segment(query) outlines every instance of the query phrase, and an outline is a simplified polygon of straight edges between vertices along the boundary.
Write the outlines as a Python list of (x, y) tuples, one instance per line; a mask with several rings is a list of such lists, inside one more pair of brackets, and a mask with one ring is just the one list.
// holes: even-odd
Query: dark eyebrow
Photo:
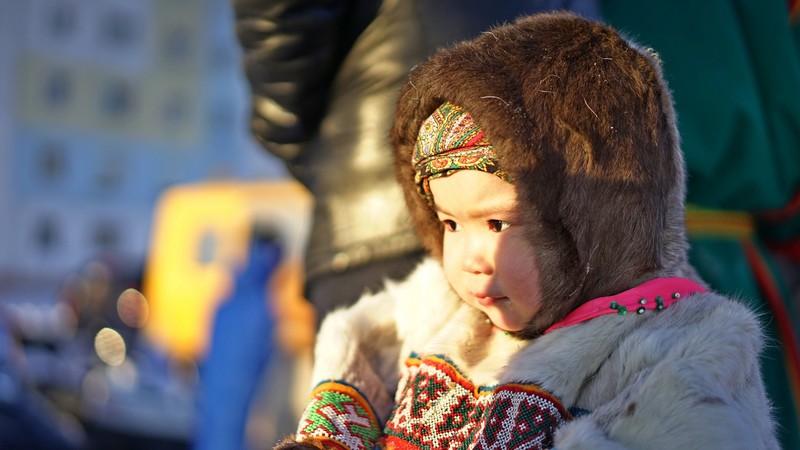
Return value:
[[(512, 215), (518, 213), (518, 208), (516, 203), (510, 208), (497, 206), (497, 207), (492, 206), (488, 207), (472, 212), (471, 217), (490, 217), (496, 215)], [(452, 216), (452, 214), (438, 206), (434, 204), (434, 210), (439, 213)]]

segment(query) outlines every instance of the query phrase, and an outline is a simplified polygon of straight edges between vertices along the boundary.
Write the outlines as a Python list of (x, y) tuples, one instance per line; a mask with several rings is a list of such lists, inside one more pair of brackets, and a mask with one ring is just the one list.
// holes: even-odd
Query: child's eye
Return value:
[(442, 224), (443, 223), (446, 230), (449, 231), (453, 232), (458, 230), (458, 225), (455, 221), (448, 219), (442, 220)]
[(505, 221), (499, 220), (489, 220), (488, 223), (489, 223), (489, 227), (492, 231), (496, 232), (500, 232), (506, 229), (510, 226), (510, 223)]

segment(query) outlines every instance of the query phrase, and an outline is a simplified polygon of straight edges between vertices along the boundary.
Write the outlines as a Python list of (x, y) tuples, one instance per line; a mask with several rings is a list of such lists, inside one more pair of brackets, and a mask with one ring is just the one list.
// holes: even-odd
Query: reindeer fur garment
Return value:
[(757, 318), (739, 303), (712, 293), (691, 295), (659, 313), (602, 316), (587, 322), (557, 330), (533, 340), (521, 340), (492, 331), (484, 316), (459, 300), (449, 289), (438, 262), (429, 258), (404, 282), (391, 284), (381, 293), (365, 296), (353, 307), (335, 312), (325, 320), (318, 337), (312, 380), (343, 379), (355, 385), (370, 401), (380, 419), (385, 420), (392, 409), (401, 366), (408, 354), (447, 354), (476, 385), (493, 385), (514, 382), (534, 382), (558, 397), (565, 406), (586, 409), (590, 414), (576, 418), (556, 431), (554, 447), (561, 449), (679, 448), (684, 449), (778, 449), (757, 361), (762, 340)]
[[(713, 293), (691, 294), (660, 312), (602, 316), (544, 334), (544, 330), (587, 301), (620, 293), (655, 278), (682, 277), (701, 282), (688, 262), (684, 223), (685, 171), (671, 98), (656, 55), (627, 41), (612, 28), (565, 13), (529, 16), (440, 52), (413, 70), (401, 93), (391, 134), (398, 177), (417, 230), (431, 254), (409, 278), (326, 317), (319, 332), (312, 381), (343, 380), (358, 388), (385, 422), (398, 400), (399, 379), (408, 355), (446, 355), (475, 386), (533, 383), (555, 395), (565, 407), (589, 411), (559, 426), (554, 435), (554, 446), (560, 450), (641, 448), (658, 449), (773, 449), (778, 447), (757, 361), (764, 341), (757, 317), (740, 303)], [(442, 225), (415, 185), (411, 160), (420, 125), (445, 100), (464, 108), (486, 132), (502, 168), (512, 176), (524, 228), (540, 272), (542, 308), (523, 331), (508, 335), (493, 330), (482, 313), (463, 303), (451, 290), (441, 268)]]

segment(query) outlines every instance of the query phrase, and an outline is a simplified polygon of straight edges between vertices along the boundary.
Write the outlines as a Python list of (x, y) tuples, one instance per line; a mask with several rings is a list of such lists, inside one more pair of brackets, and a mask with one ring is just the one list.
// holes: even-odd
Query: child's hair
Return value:
[(428, 250), (436, 257), (442, 258), (442, 226), (415, 182), (415, 168), (411, 163), (421, 123), (446, 101), (466, 110), (485, 133), (504, 171), (513, 179), (527, 236), (535, 250), (541, 279), (544, 307), (523, 334), (531, 338), (586, 300), (619, 292), (655, 276), (679, 275), (686, 262), (683, 216), (684, 170), (671, 96), (662, 75), (658, 58), (651, 51), (638, 48), (610, 27), (567, 13), (550, 13), (523, 18), (514, 23), (493, 28), (477, 38), (441, 51), (411, 72), (400, 96), (391, 133), (397, 174), (418, 232)]

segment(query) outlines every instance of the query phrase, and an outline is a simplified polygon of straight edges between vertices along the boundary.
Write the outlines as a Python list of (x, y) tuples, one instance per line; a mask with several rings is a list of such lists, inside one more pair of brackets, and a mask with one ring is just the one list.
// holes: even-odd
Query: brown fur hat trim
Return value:
[(395, 155), (396, 172), (419, 235), (433, 256), (442, 257), (442, 227), (431, 208), (417, 192), (411, 160), (420, 125), (442, 102), (449, 101), (467, 110), (491, 138), (501, 166), (514, 178), (531, 244), (536, 249), (545, 307), (523, 334), (532, 337), (582, 303), (596, 297), (618, 293), (652, 277), (680, 273), (686, 262), (686, 245), (683, 226), (684, 168), (672, 101), (656, 55), (629, 42), (611, 27), (567, 13), (549, 13), (523, 17), (514, 23), (493, 28), (477, 38), (441, 51), (412, 71), (400, 95), (391, 134)]

